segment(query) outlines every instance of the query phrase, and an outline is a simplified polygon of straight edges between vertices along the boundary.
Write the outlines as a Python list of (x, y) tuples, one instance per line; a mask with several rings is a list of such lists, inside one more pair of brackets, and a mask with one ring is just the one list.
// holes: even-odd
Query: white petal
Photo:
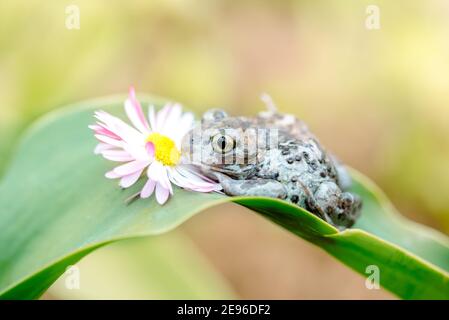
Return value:
[(169, 179), (167, 167), (164, 166), (163, 169), (164, 170), (162, 176), (161, 174), (161, 178), (160, 182), (164, 188), (168, 189), (171, 195), (172, 193), (173, 195), (173, 191), (171, 183)]
[(132, 174), (122, 177), (120, 181), (120, 186), (123, 188), (127, 188), (133, 185), (139, 178), (143, 170), (143, 169)]
[(180, 165), (176, 167), (176, 168), (179, 173), (188, 179), (193, 183), (200, 184), (198, 185), (210, 183), (215, 183), (215, 182), (199, 173), (195, 166), (189, 165)]
[(170, 109), (166, 116), (166, 118), (160, 130), (161, 134), (163, 134), (170, 137), (170, 135), (171, 135), (178, 130), (178, 126), (180, 118), (182, 114), (182, 108), (180, 104), (174, 104)]
[(97, 134), (95, 135), (94, 135), (97, 139), (104, 143), (117, 147), (122, 147), (122, 141), (116, 140), (106, 136)]
[(147, 174), (148, 178), (153, 179), (151, 180), (159, 181), (160, 178), (159, 177), (163, 169), (163, 165), (159, 162), (157, 161), (153, 161), (149, 166), (147, 170)]
[(130, 154), (125, 151), (121, 150), (105, 150), (101, 153), (104, 158), (112, 161), (121, 162), (128, 162), (136, 159), (134, 159)]
[(140, 145), (124, 143), (123, 145), (123, 149), (131, 155), (135, 159), (139, 161), (151, 161), (152, 157), (150, 157), (144, 144)]
[(140, 106), (141, 105), (136, 105), (135, 102), (134, 102), (129, 99), (128, 98), (125, 102), (125, 111), (129, 119), (134, 126), (136, 128), (141, 132), (145, 134), (149, 134), (149, 127), (145, 117)]
[(150, 124), (150, 128), (152, 131), (156, 131), (157, 129), (157, 125), (156, 118), (155, 109), (154, 105), (150, 105), (149, 108), (148, 115)]
[(168, 176), (167, 168), (164, 165), (157, 161), (154, 161), (149, 167), (147, 171), (147, 174), (149, 178), (156, 181), (162, 185), (162, 186), (170, 191), (170, 193), (174, 193), (170, 182)]
[(173, 168), (169, 171), (170, 175), (170, 180), (175, 184), (182, 188), (189, 189), (194, 191), (205, 192), (217, 191), (221, 189), (221, 186), (217, 183), (213, 182), (206, 178), (206, 180), (185, 168), (178, 166), (179, 167)]
[(95, 154), (99, 154), (103, 151), (108, 150), (115, 148), (115, 147), (109, 144), (104, 143), (100, 143), (95, 147), (94, 152)]
[(156, 185), (156, 183), (154, 180), (148, 179), (141, 192), (140, 195), (141, 198), (146, 198), (150, 197), (154, 190)]
[(129, 143), (134, 143), (139, 142), (143, 143), (146, 137), (141, 133), (120, 119), (111, 115), (106, 112), (102, 111), (97, 111), (94, 116), (99, 120), (104, 123), (98, 122), (97, 124), (104, 127), (115, 134), (120, 137), (125, 141)]
[(177, 147), (180, 148), (181, 146), (182, 139), (194, 126), (194, 115), (191, 113), (185, 113), (181, 118), (178, 123), (177, 128), (172, 137)]
[(121, 176), (116, 173), (112, 170), (112, 171), (107, 172), (105, 175), (106, 178), (113, 179), (120, 178)]
[(170, 194), (169, 190), (165, 188), (159, 183), (157, 183), (156, 188), (156, 199), (158, 203), (162, 205), (163, 204), (166, 202)]
[(117, 174), (122, 176), (129, 175), (136, 172), (141, 170), (147, 166), (149, 162), (141, 161), (132, 161), (117, 167), (112, 170)]
[(170, 112), (172, 105), (171, 103), (167, 103), (161, 110), (157, 112), (156, 119), (157, 128), (154, 130), (160, 132), (163, 127), (167, 117), (168, 113), (170, 113)]

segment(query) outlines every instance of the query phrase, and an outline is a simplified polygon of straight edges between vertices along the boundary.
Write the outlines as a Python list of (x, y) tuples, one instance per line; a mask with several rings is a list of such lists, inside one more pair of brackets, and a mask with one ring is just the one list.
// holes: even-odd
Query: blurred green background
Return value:
[[(133, 84), (138, 91), (164, 96), (181, 102), (199, 113), (211, 107), (223, 107), (235, 114), (253, 114), (264, 107), (258, 98), (263, 91), (269, 93), (282, 111), (294, 113), (308, 123), (324, 145), (347, 163), (375, 180), (404, 215), (449, 233), (449, 2), (444, 0), (356, 1), (310, 1), (207, 0), (64, 1), (10, 0), (0, 2), (0, 170), (4, 170), (21, 132), (34, 120), (48, 111), (78, 100), (124, 92)], [(231, 295), (244, 298), (383, 298), (391, 296), (383, 291), (369, 291), (363, 286), (364, 280), (316, 249), (242, 208), (230, 205), (200, 214), (178, 230), (197, 249), (191, 260), (205, 260), (213, 279), (193, 290), (172, 289), (173, 297), (225, 297)], [(368, 30), (365, 26), (366, 6), (376, 4), (380, 10), (380, 30)], [(80, 12), (80, 30), (70, 30), (65, 27), (66, 9), (70, 5), (78, 5)], [(120, 249), (103, 249), (85, 259), (90, 270), (102, 269), (100, 254), (120, 255)], [(185, 241), (168, 239), (163, 251), (182, 251)], [(157, 292), (153, 280), (143, 285), (143, 292)], [(170, 278), (174, 271), (161, 264), (168, 274), (154, 278)], [(150, 257), (159, 245), (150, 243), (147, 250)], [(56, 289), (52, 297), (68, 297)], [(160, 298), (172, 297), (164, 292)], [(180, 269), (185, 264), (179, 259)]]

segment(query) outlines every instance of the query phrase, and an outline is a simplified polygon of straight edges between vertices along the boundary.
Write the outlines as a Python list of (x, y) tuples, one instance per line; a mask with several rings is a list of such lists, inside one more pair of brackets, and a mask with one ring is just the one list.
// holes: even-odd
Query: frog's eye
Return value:
[(222, 134), (218, 134), (212, 137), (212, 146), (215, 152), (222, 153), (226, 153), (234, 149), (235, 145), (235, 141), (233, 138), (228, 135)]

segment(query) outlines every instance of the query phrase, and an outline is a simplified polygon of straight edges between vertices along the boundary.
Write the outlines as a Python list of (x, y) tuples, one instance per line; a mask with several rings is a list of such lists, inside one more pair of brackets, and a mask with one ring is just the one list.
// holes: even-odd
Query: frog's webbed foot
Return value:
[(327, 221), (341, 229), (347, 228), (352, 226), (360, 215), (362, 204), (360, 197), (350, 192), (342, 192), (334, 182), (327, 182), (320, 185), (320, 186), (313, 196), (315, 207), (325, 218)]
[(248, 180), (236, 180), (229, 177), (223, 174), (219, 173), (215, 173), (216, 178), (220, 183), (222, 187), (225, 194), (233, 196), (262, 196), (283, 199), (287, 198), (287, 192), (283, 184), (275, 180), (269, 179), (260, 179), (260, 178)]

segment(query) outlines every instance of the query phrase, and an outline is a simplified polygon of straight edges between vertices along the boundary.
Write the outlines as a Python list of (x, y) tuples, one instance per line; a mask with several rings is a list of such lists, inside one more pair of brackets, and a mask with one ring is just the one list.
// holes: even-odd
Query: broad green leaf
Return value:
[[(59, 299), (201, 299), (231, 299), (236, 297), (221, 276), (214, 271), (210, 264), (198, 251), (188, 238), (180, 231), (175, 230), (155, 237), (142, 237), (116, 242), (93, 252), (77, 264), (76, 275), (73, 271), (64, 273), (47, 291), (50, 295)], [(75, 290), (71, 287), (74, 279), (78, 280), (79, 287)]]
[[(93, 155), (92, 151), (96, 143), (87, 125), (92, 123), (92, 110), (101, 109), (123, 117), (122, 105), (123, 97), (112, 98), (86, 102), (52, 113), (33, 126), (22, 140), (0, 186), (0, 297), (6, 299), (26, 299), (39, 297), (64, 271), (67, 265), (73, 264), (95, 249), (118, 240), (164, 233), (174, 228), (195, 214), (207, 208), (229, 201), (233, 201), (252, 209), (304, 239), (322, 248), (339, 260), (361, 274), (365, 274), (367, 266), (376, 265), (380, 270), (380, 285), (403, 298), (449, 298), (449, 249), (448, 238), (438, 232), (410, 222), (398, 216), (392, 206), (372, 183), (357, 173), (352, 174), (356, 182), (354, 188), (363, 198), (365, 204), (361, 219), (355, 228), (341, 232), (305, 210), (276, 199), (252, 197), (228, 197), (217, 194), (202, 194), (176, 189), (174, 197), (165, 205), (161, 207), (152, 199), (135, 201), (128, 206), (123, 201), (142, 187), (142, 181), (132, 188), (121, 191), (115, 183), (102, 177), (113, 164)], [(159, 107), (164, 100), (147, 97), (144, 104), (151, 102)]]

